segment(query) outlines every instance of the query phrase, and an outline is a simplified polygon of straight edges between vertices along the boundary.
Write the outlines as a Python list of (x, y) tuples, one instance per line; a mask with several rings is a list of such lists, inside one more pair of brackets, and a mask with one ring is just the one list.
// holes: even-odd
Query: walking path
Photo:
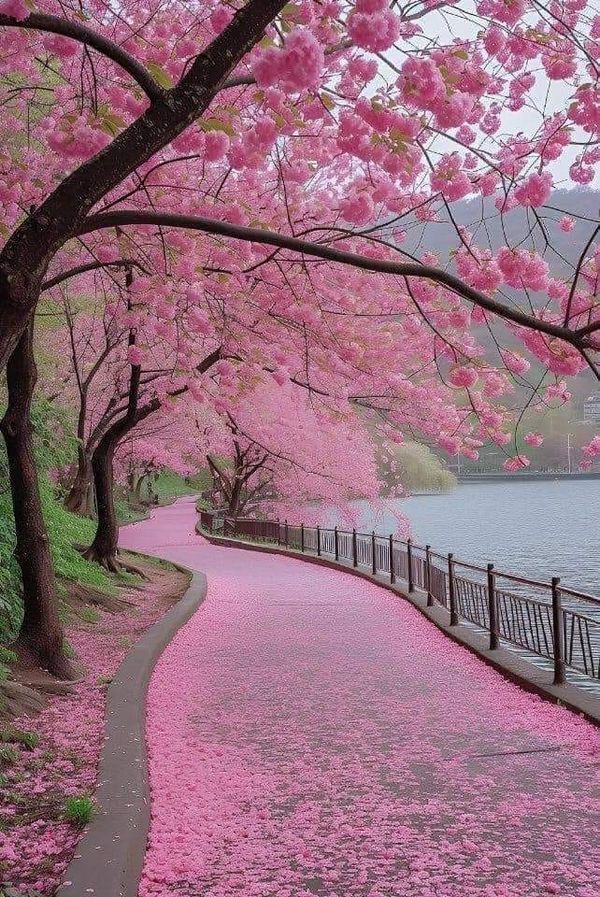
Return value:
[(140, 897), (533, 897), (597, 897), (600, 877), (598, 730), (569, 712), (523, 692), (439, 632), (410, 605), (366, 581), (297, 560), (212, 546), (194, 533), (196, 516), (192, 500), (184, 499), (121, 533), (123, 544), (206, 572), (209, 597), (165, 651), (150, 682), (147, 727), (152, 795), (152, 825)]

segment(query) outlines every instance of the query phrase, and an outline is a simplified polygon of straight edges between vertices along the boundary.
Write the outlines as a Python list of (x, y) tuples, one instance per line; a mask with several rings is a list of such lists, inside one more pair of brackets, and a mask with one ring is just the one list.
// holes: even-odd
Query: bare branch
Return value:
[(70, 21), (51, 15), (33, 13), (22, 21), (6, 15), (0, 15), (0, 27), (11, 27), (29, 30), (42, 31), (61, 35), (93, 48), (117, 64), (129, 74), (144, 91), (152, 102), (162, 101), (164, 97), (164, 91), (141, 64), (117, 44), (94, 31), (83, 24)]
[[(446, 287), (476, 305), (502, 318), (529, 329), (559, 338), (579, 348), (582, 341), (582, 331), (577, 331), (537, 318), (518, 309), (506, 306), (472, 287), (451, 273), (436, 267), (415, 262), (399, 262), (383, 259), (376, 259), (314, 243), (271, 231), (243, 226), (206, 218), (150, 211), (122, 210), (88, 216), (78, 231), (80, 235), (111, 227), (152, 224), (200, 231), (250, 242), (275, 246), (303, 254), (369, 271), (406, 277), (416, 277), (428, 280)], [(600, 330), (600, 320), (595, 327)]]
[(108, 267), (111, 268), (127, 268), (136, 267), (144, 273), (148, 273), (139, 262), (133, 259), (122, 259), (109, 262), (104, 262), (96, 261), (80, 265), (64, 272), (42, 283), (41, 292), (46, 291), (73, 277), (89, 271)]

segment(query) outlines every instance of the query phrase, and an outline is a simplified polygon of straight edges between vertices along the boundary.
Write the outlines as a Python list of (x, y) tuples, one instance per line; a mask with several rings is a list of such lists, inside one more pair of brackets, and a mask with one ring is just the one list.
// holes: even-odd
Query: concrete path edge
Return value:
[(166, 647), (180, 629), (191, 617), (206, 597), (207, 581), (204, 574), (173, 565), (192, 577), (190, 586), (182, 598), (145, 632), (123, 660), (107, 692), (105, 740), (101, 754), (95, 795), (96, 813), (79, 842), (73, 859), (67, 869), (55, 897), (82, 897), (86, 895), (118, 897), (136, 897), (146, 850), (150, 818), (149, 784), (145, 730), (147, 689), (155, 664)]
[(202, 528), (199, 520), (195, 531), (212, 544), (227, 547), (269, 553), (335, 569), (369, 581), (406, 600), (447, 636), (522, 688), (581, 715), (596, 726), (600, 726), (600, 701), (570, 683), (556, 687), (552, 682), (552, 675), (521, 658), (509, 649), (501, 647), (494, 650), (488, 648), (486, 635), (465, 626), (450, 626), (448, 612), (440, 605), (429, 608), (426, 603), (426, 594), (419, 589), (409, 593), (401, 581), (391, 585), (388, 579), (334, 560), (293, 550), (280, 546), (252, 542), (211, 534)]

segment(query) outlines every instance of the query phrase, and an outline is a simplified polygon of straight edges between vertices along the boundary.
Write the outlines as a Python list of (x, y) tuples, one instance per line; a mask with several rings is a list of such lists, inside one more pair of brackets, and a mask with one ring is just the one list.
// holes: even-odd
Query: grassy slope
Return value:
[(144, 482), (141, 493), (142, 504), (136, 504), (126, 498), (118, 497), (116, 501), (117, 515), (121, 523), (127, 523), (138, 520), (144, 516), (146, 511), (146, 503), (154, 504), (154, 496), (157, 497), (159, 505), (165, 504), (179, 497), (204, 490), (208, 487), (210, 480), (208, 473), (202, 472), (188, 480), (171, 471), (163, 471), (156, 477)]
[[(41, 488), (46, 522), (48, 529), (56, 572), (60, 582), (76, 581), (84, 585), (110, 592), (114, 591), (113, 581), (98, 565), (85, 560), (72, 545), (89, 541), (93, 535), (94, 523), (70, 513), (54, 498), (52, 487), (46, 482), (42, 482)], [(18, 629), (21, 617), (20, 584), (19, 570), (14, 554), (15, 540), (10, 494), (3, 489), (0, 493), (0, 642), (10, 641)]]
[[(45, 517), (50, 539), (55, 568), (61, 590), (71, 581), (108, 592), (115, 592), (115, 578), (110, 576), (97, 564), (86, 561), (73, 545), (90, 543), (94, 534), (95, 522), (66, 511), (62, 503), (55, 498), (51, 485), (42, 478), (41, 486)], [(15, 543), (13, 519), (10, 496), (5, 480), (0, 479), (0, 643), (9, 643), (16, 634), (21, 621), (20, 581), (19, 570), (14, 554)], [(206, 478), (203, 474), (188, 481), (176, 474), (166, 471), (151, 481), (151, 487), (161, 505), (175, 498), (206, 488)], [(118, 516), (122, 523), (130, 522), (144, 516), (145, 510), (144, 505), (135, 507), (122, 498), (117, 501)], [(148, 493), (144, 490), (141, 497), (146, 501)]]

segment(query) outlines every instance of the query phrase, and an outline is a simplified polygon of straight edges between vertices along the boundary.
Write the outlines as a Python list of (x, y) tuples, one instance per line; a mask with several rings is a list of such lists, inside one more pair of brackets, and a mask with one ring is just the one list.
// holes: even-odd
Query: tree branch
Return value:
[[(85, 218), (98, 202), (144, 162), (167, 145), (203, 114), (227, 77), (260, 39), (265, 29), (285, 5), (286, 0), (249, 0), (234, 16), (229, 24), (197, 57), (187, 73), (173, 89), (162, 92), (160, 102), (151, 103), (144, 113), (116, 136), (113, 141), (65, 177), (43, 202), (25, 218), (9, 238), (0, 253), (0, 368), (4, 366), (17, 343), (38, 300), (40, 286), (51, 259), (64, 244), (75, 235)], [(16, 21), (8, 18), (5, 23), (14, 26)]]
[(117, 64), (129, 74), (136, 81), (152, 102), (162, 101), (165, 92), (139, 62), (115, 43), (82, 24), (66, 20), (56, 16), (36, 13), (32, 13), (25, 20), (19, 20), (6, 15), (0, 15), (0, 27), (11, 27), (29, 30), (41, 31), (61, 35), (93, 48)]
[(42, 283), (41, 292), (46, 291), (58, 285), (66, 280), (86, 272), (107, 267), (122, 268), (127, 268), (136, 267), (144, 273), (148, 273), (138, 261), (130, 259), (122, 259), (108, 262), (93, 261), (70, 269)]
[[(149, 211), (123, 210), (89, 216), (78, 231), (79, 235), (111, 227), (152, 224), (199, 231), (255, 243), (270, 245), (369, 271), (406, 277), (419, 277), (444, 286), (476, 305), (502, 318), (526, 328), (559, 338), (579, 348), (582, 341), (581, 332), (537, 318), (518, 309), (507, 307), (467, 284), (455, 275), (436, 267), (415, 262), (398, 262), (382, 259), (377, 259), (288, 236), (277, 232), (233, 224), (207, 218)], [(600, 330), (600, 320), (596, 326)]]

